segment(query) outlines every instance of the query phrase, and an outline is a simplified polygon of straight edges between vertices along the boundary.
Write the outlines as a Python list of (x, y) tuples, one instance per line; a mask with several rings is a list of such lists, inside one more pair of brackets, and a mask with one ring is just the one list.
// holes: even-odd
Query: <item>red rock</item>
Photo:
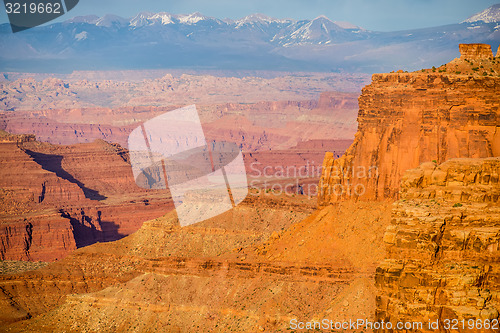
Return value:
[(481, 44), (477, 43), (475, 44), (459, 44), (459, 47), (461, 55), (460, 59), (466, 59), (470, 60), (475, 59), (488, 59), (493, 58), (493, 54), (491, 49), (491, 45), (487, 44)]
[(173, 206), (168, 193), (150, 193), (136, 186), (127, 159), (127, 154), (121, 147), (100, 141), (89, 144), (70, 146), (56, 146), (35, 141), (33, 135), (27, 136), (6, 135), (4, 131), (0, 144), (0, 172), (1, 204), (0, 255), (3, 260), (39, 260), (50, 261), (62, 258), (76, 248), (99, 242), (116, 240), (139, 229), (143, 221), (160, 216), (171, 210)]
[[(500, 124), (500, 102), (497, 91), (500, 91), (500, 78), (498, 74), (483, 76), (468, 65), (468, 72), (459, 74), (426, 72), (381, 74), (374, 74), (370, 85), (363, 88), (359, 101), (358, 128), (354, 142), (343, 157), (336, 159), (327, 154), (324, 161), (324, 170), (319, 198), (320, 205), (352, 197), (358, 197), (368, 200), (372, 199), (397, 198), (399, 182), (405, 170), (416, 167), (424, 162), (433, 161), (441, 163), (451, 158), (464, 157), (476, 158), (496, 156), (500, 156), (500, 136), (497, 129)], [(485, 60), (484, 67), (493, 69), (500, 74), (500, 64)], [(455, 66), (458, 60), (454, 60), (450, 66)], [(471, 50), (478, 50), (473, 45)]]

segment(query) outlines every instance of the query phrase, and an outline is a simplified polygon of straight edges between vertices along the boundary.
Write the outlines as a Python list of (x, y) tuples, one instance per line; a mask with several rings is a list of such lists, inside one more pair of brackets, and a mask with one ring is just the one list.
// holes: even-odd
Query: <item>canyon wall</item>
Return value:
[(354, 142), (343, 157), (336, 159), (330, 154), (325, 155), (322, 178), (320, 185), (319, 202), (321, 206), (351, 197), (361, 198), (366, 200), (390, 198), (397, 198), (399, 182), (405, 170), (416, 167), (423, 162), (434, 161), (441, 163), (451, 158), (465, 157), (482, 158), (500, 155), (500, 100), (497, 95), (500, 90), (500, 57), (493, 58), (491, 47), (474, 44), (461, 44), (460, 49), (462, 56), (441, 67), (410, 73), (402, 72), (373, 75), (371, 84), (363, 88), (359, 101), (358, 128)]
[(53, 261), (61, 258), (77, 248), (97, 242), (104, 242), (119, 239), (139, 229), (142, 222), (164, 214), (173, 208), (170, 196), (163, 193), (151, 193), (136, 187), (128, 161), (128, 153), (118, 145), (109, 144), (103, 141), (71, 146), (57, 146), (36, 141), (34, 135), (11, 135), (5, 132), (0, 132), (0, 259), (7, 260)]
[[(439, 67), (410, 73), (373, 74), (372, 83), (364, 88), (359, 99), (358, 130), (353, 143), (342, 157), (336, 159), (332, 153), (327, 153), (324, 160), (318, 200), (320, 207), (337, 207), (340, 202), (381, 200), (396, 201), (393, 206), (390, 225), (386, 228), (383, 239), (386, 247), (385, 259), (376, 268), (375, 280), (377, 288), (376, 307), (376, 320), (392, 323), (394, 329), (397, 323), (423, 323), (423, 327), (414, 330), (420, 332), (433, 331), (452, 332), (457, 323), (458, 331), (497, 332), (500, 307), (500, 157), (500, 57), (494, 57), (488, 44), (461, 44), (461, 57)], [(428, 327), (429, 321), (439, 326)], [(388, 332), (399, 330), (381, 329)]]
[[(139, 189), (133, 178), (126, 148), (128, 133), (142, 121), (176, 108), (176, 105), (135, 107), (127, 106), (114, 108), (96, 107), (59, 108), (24, 111), (20, 110), (0, 112), (0, 128), (20, 135), (11, 135), (2, 131), (0, 175), (1, 202), (0, 259), (49, 261), (62, 258), (73, 249), (100, 242), (117, 240), (138, 230), (143, 221), (163, 215), (174, 207), (169, 194)], [(350, 137), (356, 130), (355, 118), (357, 103), (355, 93), (324, 92), (318, 100), (257, 102), (249, 104), (231, 103), (199, 106), (199, 111), (207, 139), (236, 142), (246, 152), (245, 161), (248, 171), (260, 174), (266, 166), (272, 168), (271, 178), (262, 176), (250, 180), (250, 187), (267, 188), (273, 185), (289, 188), (293, 193), (316, 195), (319, 169), (325, 151), (331, 150), (340, 155), (345, 151), (346, 140), (323, 140), (334, 127), (338, 138)], [(278, 177), (275, 169), (307, 170), (304, 176)], [(25, 136), (18, 133), (31, 133), (35, 135)], [(58, 240), (48, 240), (51, 236)]]
[[(442, 332), (456, 324), (461, 331), (497, 332), (500, 307), (500, 157), (480, 159), (452, 159), (440, 165), (431, 162), (422, 164), (419, 168), (407, 171), (401, 181), (400, 199), (393, 207), (391, 225), (387, 228), (384, 238), (387, 248), (386, 259), (377, 267), (376, 282), (378, 291), (376, 316), (378, 320), (391, 321), (395, 326), (397, 322), (438, 322)], [(423, 331), (434, 331), (424, 324)], [(486, 321), (490, 323), (489, 327), (485, 326)], [(496, 321), (497, 329), (493, 327)]]

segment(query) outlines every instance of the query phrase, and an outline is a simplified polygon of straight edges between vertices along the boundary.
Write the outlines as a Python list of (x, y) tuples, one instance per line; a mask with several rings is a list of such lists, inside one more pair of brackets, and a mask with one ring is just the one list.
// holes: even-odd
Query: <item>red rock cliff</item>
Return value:
[(474, 44), (469, 45), (461, 44), (462, 57), (436, 69), (407, 73), (373, 74), (372, 83), (363, 88), (359, 101), (358, 128), (354, 142), (343, 157), (335, 160), (331, 154), (327, 154), (324, 161), (322, 179), (320, 185), (319, 204), (323, 205), (351, 197), (357, 197), (369, 200), (374, 199), (397, 198), (399, 182), (405, 170), (416, 167), (423, 162), (434, 161), (441, 163), (451, 158), (464, 157), (476, 158), (500, 156), (500, 100), (498, 96), (500, 89), (500, 64), (493, 60), (490, 46)]
[[(497, 332), (500, 304), (500, 157), (481, 159), (452, 159), (438, 166), (431, 162), (406, 172), (401, 183), (401, 200), (396, 202), (392, 211), (392, 221), (384, 236), (387, 249), (386, 259), (377, 267), (376, 282), (378, 290), (376, 319), (394, 322), (420, 322), (425, 323), (438, 321), (441, 328), (452, 327), (454, 319), (461, 332)], [(438, 331), (423, 327), (422, 331)]]

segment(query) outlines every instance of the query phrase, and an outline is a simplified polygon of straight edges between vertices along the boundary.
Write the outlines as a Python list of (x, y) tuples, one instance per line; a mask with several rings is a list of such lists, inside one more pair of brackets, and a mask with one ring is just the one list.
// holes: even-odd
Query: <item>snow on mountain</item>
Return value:
[(133, 27), (139, 27), (158, 24), (165, 25), (176, 24), (193, 25), (198, 23), (202, 21), (211, 21), (220, 24), (223, 22), (215, 18), (206, 16), (201, 14), (197, 12), (189, 14), (178, 14), (178, 15), (165, 12), (152, 13), (150, 12), (141, 12), (133, 18), (130, 21), (129, 25)]
[(63, 22), (66, 23), (81, 23), (96, 24), (97, 22), (100, 18), (96, 15), (87, 15), (85, 16), (77, 16), (72, 18), (65, 21)]
[(163, 25), (174, 24), (176, 20), (172, 14), (164, 12), (160, 12), (155, 14), (150, 17), (150, 20), (156, 23), (160, 23)]
[(481, 21), (485, 23), (491, 23), (500, 22), (500, 4), (496, 4), (470, 17), (466, 20), (461, 23), (470, 23), (477, 22)]
[(129, 24), (129, 20), (119, 16), (115, 15), (107, 14), (97, 20), (95, 23), (98, 26), (110, 27), (114, 25), (121, 26), (125, 26)]
[(247, 16), (241, 19), (234, 21), (235, 24), (237, 29), (243, 27), (241, 26), (267, 25), (274, 24), (272, 23), (279, 24), (289, 24), (294, 22), (293, 20), (287, 19), (280, 19), (272, 18), (266, 15), (260, 13), (256, 13)]
[(329, 44), (339, 35), (346, 33), (346, 30), (337, 25), (324, 16), (320, 16), (310, 21), (299, 21), (291, 25), (286, 29), (278, 34), (273, 39), (273, 41), (278, 41), (280, 45), (287, 46), (297, 44)]
[[(47, 70), (48, 66), (57, 70), (74, 70), (76, 62), (94, 68), (109, 68), (109, 59), (117, 59), (117, 68), (130, 69), (146, 68), (209, 67), (220, 69), (242, 68), (246, 69), (313, 70), (363, 70), (371, 72), (397, 68), (415, 69), (440, 63), (457, 56), (457, 43), (489, 43), (497, 41), (500, 25), (498, 18), (499, 4), (467, 19), (473, 24), (458, 24), (399, 32), (379, 32), (369, 31), (344, 22), (334, 22), (323, 16), (310, 20), (275, 19), (258, 13), (236, 20), (227, 19), (221, 20), (197, 13), (178, 15), (165, 12), (153, 13), (144, 11), (129, 19), (111, 15), (99, 16), (80, 16), (63, 22), (38, 27), (4, 38), (0, 53), (0, 70), (27, 70), (26, 64), (30, 64), (29, 71)], [(0, 28), (5, 32), (10, 30), (5, 23)], [(415, 48), (420, 49), (417, 59)], [(497, 22), (487, 24), (481, 22)]]
[(152, 24), (152, 16), (156, 14), (149, 12), (140, 12), (134, 17), (130, 20), (129, 25), (133, 27), (138, 27), (150, 25)]
[(85, 31), (83, 31), (75, 35), (75, 39), (79, 41), (80, 41), (84, 40), (88, 38), (88, 33)]
[(198, 12), (194, 13), (185, 15), (178, 15), (176, 16), (178, 19), (180, 23), (187, 24), (195, 24), (201, 21), (207, 21), (209, 20), (220, 21), (216, 19), (211, 17), (205, 16)]

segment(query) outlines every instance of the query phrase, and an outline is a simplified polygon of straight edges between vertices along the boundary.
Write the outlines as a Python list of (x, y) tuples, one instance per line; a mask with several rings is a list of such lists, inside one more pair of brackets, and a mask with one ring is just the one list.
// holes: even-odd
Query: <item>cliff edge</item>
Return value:
[[(396, 322), (438, 322), (441, 328), (451, 327), (455, 321), (461, 330), (463, 322), (466, 331), (494, 332), (495, 322), (498, 328), (500, 305), (500, 190), (499, 182), (500, 157), (480, 159), (452, 159), (440, 165), (425, 163), (419, 167), (406, 172), (401, 183), (401, 199), (394, 204), (391, 224), (386, 230), (384, 241), (387, 247), (386, 258), (377, 268), (376, 283), (378, 290), (376, 315), (378, 320)], [(434, 331), (425, 325), (421, 331)]]
[(318, 200), (320, 206), (350, 198), (370, 200), (397, 199), (399, 183), (404, 172), (425, 162), (433, 161), (441, 163), (451, 158), (486, 158), (500, 155), (500, 100), (497, 95), (500, 90), (500, 56), (493, 57), (490, 46), (485, 44), (460, 44), (461, 57), (439, 67), (410, 73), (399, 71), (395, 73), (377, 74), (372, 75), (372, 83), (363, 88), (359, 101), (358, 130), (353, 143), (342, 158), (334, 159), (332, 154), (327, 154), (324, 160)]

